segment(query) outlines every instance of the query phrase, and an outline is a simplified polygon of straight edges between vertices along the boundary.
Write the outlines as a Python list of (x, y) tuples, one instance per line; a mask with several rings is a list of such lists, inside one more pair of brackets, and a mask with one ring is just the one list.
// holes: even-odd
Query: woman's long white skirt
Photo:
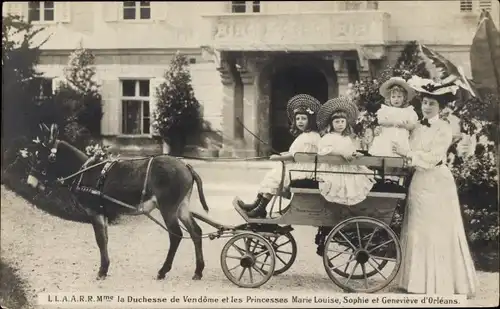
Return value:
[(399, 286), (410, 293), (451, 295), (460, 294), (474, 295), (477, 287), (477, 281), (475, 269), (466, 237), (455, 183), (451, 172), (446, 165), (442, 165), (431, 170), (415, 171), (409, 190), (408, 203), (402, 229), (401, 241), (403, 254), (403, 258), (400, 271)]

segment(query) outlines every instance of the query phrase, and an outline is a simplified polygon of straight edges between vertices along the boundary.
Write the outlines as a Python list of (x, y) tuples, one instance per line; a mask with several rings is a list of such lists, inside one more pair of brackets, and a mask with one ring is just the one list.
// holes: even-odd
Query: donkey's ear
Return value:
[(50, 140), (51, 142), (55, 141), (55, 140), (58, 136), (59, 130), (57, 124), (52, 124), (50, 130)]

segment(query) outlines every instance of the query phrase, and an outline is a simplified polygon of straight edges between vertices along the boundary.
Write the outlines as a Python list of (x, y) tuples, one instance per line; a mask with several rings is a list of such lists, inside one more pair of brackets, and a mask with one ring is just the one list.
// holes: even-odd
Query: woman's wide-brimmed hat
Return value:
[(425, 96), (429, 96), (437, 99), (442, 106), (447, 104), (447, 103), (455, 100), (455, 95), (459, 87), (453, 83), (447, 83), (443, 84), (430, 79), (427, 79), (416, 76), (414, 76), (408, 80), (408, 84), (417, 91), (421, 95)]
[(292, 123), (296, 113), (302, 113), (312, 115), (317, 115), (318, 112), (322, 104), (317, 99), (310, 95), (306, 94), (299, 94), (294, 96), (288, 101), (287, 106), (287, 111), (289, 119)]
[(322, 105), (318, 113), (317, 120), (317, 124), (320, 131), (327, 127), (331, 120), (332, 115), (336, 112), (341, 111), (345, 112), (347, 116), (347, 121), (352, 125), (354, 124), (357, 118), (359, 111), (357, 107), (350, 99), (346, 97), (341, 96), (336, 98), (329, 100)]
[(391, 78), (382, 84), (379, 89), (380, 94), (387, 100), (389, 100), (390, 96), (390, 89), (394, 86), (396, 85), (401, 87), (406, 91), (407, 95), (407, 102), (408, 102), (415, 97), (416, 93), (415, 91), (403, 78), (399, 77), (391, 77)]
[(443, 84), (435, 81), (431, 79), (427, 79), (416, 76), (414, 76), (408, 80), (408, 84), (419, 93), (433, 95), (431, 96), (451, 95), (455, 95), (459, 87), (453, 83)]

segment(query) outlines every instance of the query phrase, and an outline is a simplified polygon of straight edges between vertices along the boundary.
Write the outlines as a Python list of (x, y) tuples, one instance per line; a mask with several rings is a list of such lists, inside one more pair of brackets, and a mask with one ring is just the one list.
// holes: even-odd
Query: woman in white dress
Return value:
[(409, 188), (407, 208), (402, 228), (401, 240), (403, 255), (398, 286), (410, 293), (451, 295), (458, 294), (475, 295), (477, 284), (475, 268), (468, 245), (461, 214), (457, 191), (453, 176), (446, 164), (446, 152), (452, 141), (452, 129), (449, 123), (439, 118), (439, 111), (454, 99), (454, 86), (444, 87), (429, 80), (417, 79), (412, 86), (421, 94), (423, 118), (410, 137), (410, 150), (395, 143), (393, 150), (407, 159), (409, 164), (415, 169)]
[[(320, 136), (317, 129), (316, 120), (316, 116), (321, 106), (320, 102), (312, 96), (305, 94), (300, 94), (291, 98), (287, 104), (287, 112), (291, 125), (290, 133), (296, 137), (289, 149), (289, 151), (281, 154), (271, 156), (271, 160), (279, 160), (287, 157), (292, 159), (295, 153), (300, 152), (316, 153)], [(250, 204), (246, 204), (242, 202), (238, 203), (241, 208), (247, 211), (248, 217), (267, 217), (266, 207), (273, 196), (278, 194), (283, 172), (281, 162), (276, 167), (269, 171), (265, 176), (258, 193), (256, 200)], [(290, 176), (295, 180), (314, 178), (314, 164), (302, 163), (286, 163), (283, 187), (285, 189), (289, 187), (291, 180)]]

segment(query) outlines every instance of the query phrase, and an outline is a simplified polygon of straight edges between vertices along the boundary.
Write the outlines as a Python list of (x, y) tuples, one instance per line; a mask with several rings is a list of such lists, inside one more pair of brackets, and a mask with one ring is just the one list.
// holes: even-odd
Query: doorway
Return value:
[(286, 109), (288, 100), (295, 95), (300, 94), (308, 94), (318, 99), (322, 105), (328, 98), (328, 83), (323, 73), (312, 67), (308, 66), (289, 66), (279, 70), (272, 76), (271, 83), (270, 126), (270, 136), (273, 149), (280, 152), (288, 151), (290, 146), (295, 138), (289, 133), (290, 125)]

